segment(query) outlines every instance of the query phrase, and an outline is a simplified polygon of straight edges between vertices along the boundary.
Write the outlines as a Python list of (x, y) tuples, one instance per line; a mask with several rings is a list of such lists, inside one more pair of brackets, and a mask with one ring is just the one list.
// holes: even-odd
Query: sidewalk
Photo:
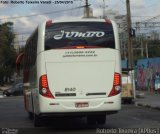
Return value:
[(158, 94), (149, 92), (145, 91), (147, 92), (143, 91), (136, 91), (137, 96), (135, 100), (135, 104), (138, 106), (142, 106), (150, 108), (152, 108), (160, 110), (160, 93), (156, 93)]

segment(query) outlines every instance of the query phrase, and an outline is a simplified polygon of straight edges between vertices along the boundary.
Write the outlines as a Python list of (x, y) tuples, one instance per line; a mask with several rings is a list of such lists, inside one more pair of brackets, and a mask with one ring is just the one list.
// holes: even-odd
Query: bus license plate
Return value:
[(89, 107), (89, 106), (88, 102), (77, 102), (76, 104), (75, 102), (75, 107), (78, 108)]

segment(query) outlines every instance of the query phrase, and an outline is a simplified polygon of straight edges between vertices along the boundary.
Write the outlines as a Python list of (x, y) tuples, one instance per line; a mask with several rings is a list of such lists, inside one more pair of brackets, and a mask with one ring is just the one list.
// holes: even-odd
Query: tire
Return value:
[(3, 92), (3, 95), (9, 96), (12, 95), (8, 92)]
[(34, 114), (32, 112), (28, 112), (28, 115), (29, 119), (33, 120), (34, 118)]
[(103, 125), (106, 123), (106, 114), (102, 114), (104, 115), (99, 115), (96, 119), (98, 124)]
[(38, 115), (34, 114), (34, 125), (35, 127), (39, 127), (43, 126), (43, 124), (42, 117)]

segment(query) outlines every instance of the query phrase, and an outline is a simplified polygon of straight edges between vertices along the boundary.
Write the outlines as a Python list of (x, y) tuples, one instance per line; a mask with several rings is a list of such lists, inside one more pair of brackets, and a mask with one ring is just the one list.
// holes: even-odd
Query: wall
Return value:
[(154, 91), (155, 85), (155, 81), (156, 77), (155, 77), (158, 72), (160, 75), (160, 58), (150, 58), (146, 59), (138, 60), (137, 64), (137, 68), (135, 72), (135, 78), (137, 78), (137, 82), (136, 80), (137, 85), (137, 89), (149, 91)]

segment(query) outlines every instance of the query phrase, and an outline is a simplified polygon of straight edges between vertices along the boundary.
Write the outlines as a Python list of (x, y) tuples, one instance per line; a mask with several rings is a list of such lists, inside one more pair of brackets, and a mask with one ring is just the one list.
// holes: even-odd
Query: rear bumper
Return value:
[(40, 113), (39, 116), (46, 117), (80, 117), (89, 116), (93, 116), (91, 115), (95, 116), (98, 115), (96, 116), (100, 115), (104, 115), (108, 114), (106, 115), (115, 114), (119, 112), (117, 111), (104, 111), (100, 112), (101, 111), (97, 112), (65, 112), (51, 113)]
[[(52, 114), (58, 115), (58, 114), (62, 115), (67, 114), (71, 115), (72, 113), (77, 114), (81, 113), (79, 114), (94, 113), (92, 112), (97, 113), (110, 113), (118, 111), (121, 109), (121, 94), (118, 94), (118, 95), (111, 97), (102, 98), (84, 99), (50, 99), (40, 96), (39, 97), (39, 111), (36, 112), (39, 112), (35, 114), (45, 114), (43, 115), (49, 114), (54, 115)], [(79, 108), (75, 107), (75, 103), (77, 103), (78, 102), (88, 102), (89, 106), (87, 107), (83, 107)]]

